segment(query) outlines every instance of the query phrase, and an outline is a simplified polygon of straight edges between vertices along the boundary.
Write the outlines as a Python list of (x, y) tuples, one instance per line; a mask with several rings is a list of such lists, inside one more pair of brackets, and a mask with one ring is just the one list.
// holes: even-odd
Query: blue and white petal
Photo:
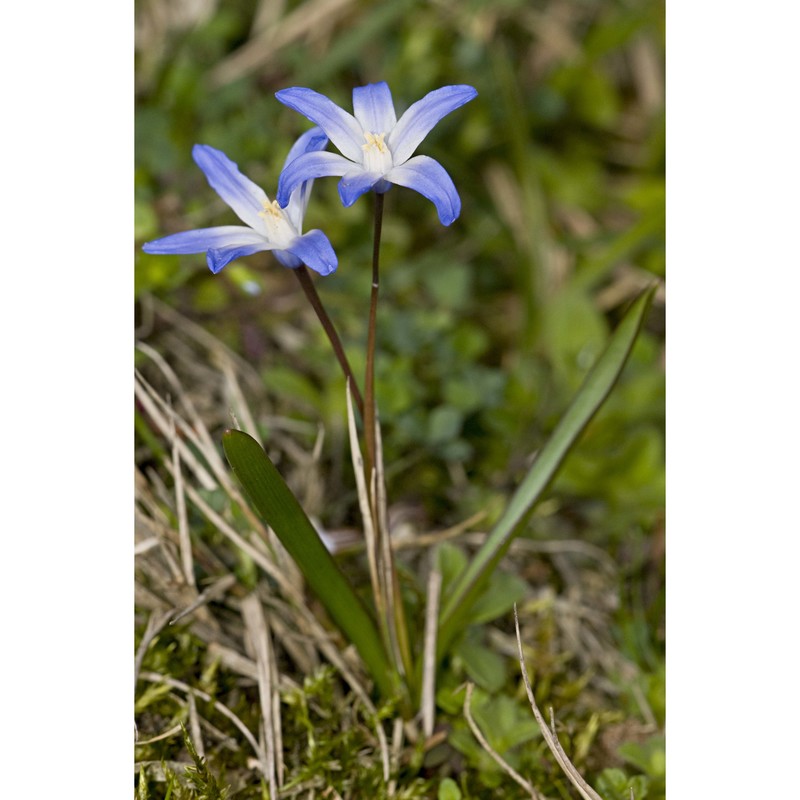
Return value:
[(420, 155), (410, 159), (404, 164), (393, 168), (385, 177), (390, 182), (415, 190), (435, 204), (442, 225), (449, 225), (460, 215), (461, 201), (452, 179), (439, 162), (427, 156)]
[(212, 273), (216, 274), (229, 263), (237, 258), (253, 254), (259, 252), (273, 249), (273, 245), (269, 243), (263, 236), (258, 243), (233, 245), (217, 248), (209, 248), (207, 252), (207, 263)]
[[(301, 182), (295, 189), (291, 191), (289, 201), (285, 209), (287, 217), (299, 233), (302, 229), (302, 223), (308, 204), (314, 181), (311, 179)], [(329, 139), (319, 127), (315, 127), (300, 136), (291, 149), (284, 163), (284, 169), (298, 157), (308, 152), (315, 152), (323, 150), (327, 146)]]
[(381, 173), (369, 172), (363, 169), (357, 168), (347, 172), (338, 185), (338, 191), (343, 204), (346, 208), (352, 206), (358, 198), (365, 193), (373, 189), (378, 183), (382, 181), (383, 176)]
[(390, 89), (384, 81), (362, 87), (354, 88), (353, 93), (353, 105), (355, 117), (362, 127), (364, 132), (370, 132), (374, 134), (387, 133), (395, 126), (397, 119)]
[(331, 244), (326, 235), (319, 230), (312, 230), (295, 240), (288, 249), (288, 253), (292, 254), (311, 269), (324, 276), (336, 270), (339, 262)]
[(325, 151), (305, 153), (288, 164), (280, 175), (276, 200), (283, 209), (288, 205), (292, 192), (304, 181), (327, 176), (342, 176), (353, 168), (353, 162), (341, 155)]
[(326, 97), (310, 89), (299, 87), (294, 87), (278, 91), (275, 95), (279, 101), (302, 114), (322, 128), (328, 137), (344, 156), (354, 161), (360, 161), (361, 147), (364, 140), (363, 131), (356, 118), (338, 106)]
[(207, 145), (194, 145), (192, 152), (193, 158), (205, 175), (210, 185), (231, 208), (243, 222), (257, 230), (261, 227), (260, 213), (268, 201), (267, 196), (263, 190), (240, 172), (237, 165), (222, 152)]
[(312, 152), (324, 150), (328, 142), (328, 138), (319, 126), (317, 126), (303, 133), (296, 141), (290, 150), (284, 163), (283, 168), (289, 165), (293, 160), (307, 152)]
[(153, 254), (193, 254), (205, 252), (212, 248), (219, 248), (262, 245), (267, 241), (264, 236), (248, 227), (240, 226), (219, 226), (210, 228), (191, 230), (170, 235), (144, 244), (142, 248), (145, 252)]
[(478, 93), (473, 87), (465, 85), (445, 86), (431, 92), (408, 108), (388, 135), (386, 142), (392, 152), (395, 164), (401, 164), (409, 159), (425, 137), (442, 118), (457, 108), (473, 99)]

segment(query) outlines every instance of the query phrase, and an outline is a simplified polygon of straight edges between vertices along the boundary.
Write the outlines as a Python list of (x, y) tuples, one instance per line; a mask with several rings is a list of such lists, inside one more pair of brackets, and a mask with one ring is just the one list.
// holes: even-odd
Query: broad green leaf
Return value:
[(617, 380), (627, 360), (656, 290), (654, 286), (644, 292), (634, 303), (610, 339), (606, 348), (586, 378), (560, 422), (538, 454), (531, 468), (482, 546), (445, 600), (442, 611), (438, 644), (440, 654), (445, 652), (455, 635), (468, 619), (474, 603), (507, 550), (533, 506), (537, 502), (587, 425), (607, 397)]
[(259, 443), (247, 434), (238, 430), (227, 430), (223, 437), (223, 447), (230, 465), (252, 501), (257, 512), (272, 529), (299, 567), (309, 585), (322, 602), (333, 620), (348, 640), (355, 645), (381, 692), (388, 698), (396, 694), (397, 684), (374, 622), (323, 543), (304, 511)]
[(462, 794), (458, 785), (452, 778), (444, 778), (440, 783), (437, 794), (437, 800), (462, 800)]
[(464, 668), (470, 679), (482, 688), (492, 693), (499, 692), (505, 683), (507, 675), (505, 658), (489, 648), (473, 635), (465, 638), (459, 642), (455, 649), (455, 653), (463, 662)]
[(526, 582), (518, 576), (512, 573), (496, 571), (490, 577), (485, 591), (477, 598), (470, 611), (469, 624), (478, 624), (490, 622), (511, 611), (515, 603), (521, 602), (528, 588)]
[(444, 542), (437, 547), (436, 556), (438, 568), (442, 575), (442, 588), (444, 596), (454, 586), (457, 578), (466, 568), (468, 564), (467, 557), (462, 548), (450, 542)]

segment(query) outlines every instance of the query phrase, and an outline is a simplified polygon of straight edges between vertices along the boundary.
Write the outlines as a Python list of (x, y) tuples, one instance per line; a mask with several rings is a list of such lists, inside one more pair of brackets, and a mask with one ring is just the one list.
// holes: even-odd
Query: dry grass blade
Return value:
[[(135, 374), (135, 396), (160, 433), (169, 440), (171, 425), (169, 419), (168, 405), (160, 398), (150, 384), (145, 380), (138, 370)], [(204, 490), (209, 491), (216, 487), (216, 483), (209, 473), (205, 466), (201, 464), (187, 444), (179, 436), (175, 436), (175, 445), (179, 450), (182, 460), (189, 466)]]
[[(415, 548), (428, 548), (445, 541), (462, 536), (468, 530), (487, 516), (486, 511), (481, 510), (475, 513), (465, 520), (444, 530), (431, 532), (405, 538), (392, 542), (392, 548), (396, 551)], [(485, 534), (481, 534), (481, 542), (485, 538)]]
[(189, 693), (187, 697), (189, 724), (191, 739), (197, 753), (200, 758), (205, 758), (205, 750), (199, 718), (196, 705), (195, 696), (193, 693)]
[[(137, 475), (137, 608), (150, 614), (149, 624), (137, 651), (136, 673), (139, 681), (163, 683), (177, 690), (177, 699), (184, 703), (193, 742), (199, 742), (198, 725), (209, 744), (204, 702), (231, 721), (253, 749), (272, 797), (279, 793), (284, 777), (276, 647), (297, 665), (299, 674), (311, 674), (325, 661), (337, 671), (373, 735), (374, 758), (382, 763), (384, 783), (388, 789), (395, 764), (385, 726), (370, 696), (370, 688), (355, 653), (342, 647), (308, 607), (299, 575), (278, 562), (279, 555), (271, 545), (269, 529), (252, 513), (221, 458), (216, 432), (228, 423), (224, 415), (205, 407), (203, 398), (210, 392), (233, 405), (246, 428), (266, 417), (249, 413), (245, 400), (248, 375), (235, 358), (220, 350), (216, 340), (202, 339), (198, 330), (197, 341), (220, 357), (211, 359), (189, 347), (172, 351), (175, 369), (149, 345), (138, 345), (149, 360), (136, 375), (136, 395), (145, 435), (142, 439), (142, 467)], [(190, 632), (207, 646), (209, 659), (258, 683), (265, 736), (262, 742), (237, 716), (238, 706), (194, 688), (176, 676), (144, 672), (142, 667), (159, 631), (191, 614)], [(207, 603), (229, 593), (238, 580), (229, 567), (238, 557), (235, 551), (242, 551), (270, 580), (269, 595), (262, 597), (261, 623), (234, 600), (221, 610)], [(205, 591), (199, 595), (193, 583), (187, 588), (186, 529), (197, 524), (190, 543), (194, 572)], [(238, 605), (246, 631), (236, 624), (231, 630), (228, 610)], [(289, 451), (289, 459), (305, 466), (300, 451)], [(196, 710), (179, 696), (183, 692), (198, 700)], [(192, 394), (183, 388), (182, 377), (191, 389), (197, 382), (203, 389)], [(207, 366), (195, 370), (198, 362), (216, 364), (213, 375)], [(181, 535), (179, 519), (190, 520)], [(246, 657), (245, 648), (251, 644), (252, 660)], [(318, 436), (315, 449), (316, 456), (323, 440)], [(269, 630), (262, 622), (268, 614)], [(198, 619), (200, 611), (209, 618)]]
[(205, 604), (222, 596), (238, 582), (236, 576), (231, 574), (222, 577), (206, 590), (199, 595), (193, 603), (169, 620), (169, 624), (173, 625)]
[[(176, 426), (174, 416), (170, 415), (170, 433), (173, 444), (172, 451), (172, 461), (174, 480), (174, 487), (176, 503), (181, 561), (184, 579), (187, 585), (196, 589), (194, 577), (194, 566), (187, 514), (183, 475), (180, 462), (180, 454), (177, 444), (178, 439), (175, 433)], [(198, 743), (198, 748), (202, 748), (202, 743)]]
[(557, 737), (555, 729), (555, 722), (552, 709), (550, 711), (552, 723), (548, 726), (536, 703), (528, 676), (524, 658), (516, 604), (514, 604), (514, 612), (516, 633), (520, 664), (525, 688), (532, 710), (546, 742), (562, 770), (584, 800), (603, 800), (601, 796), (589, 786), (571, 762), (562, 747)]
[(260, 601), (256, 594), (250, 594), (242, 602), (241, 611), (251, 648), (256, 660), (257, 677), (264, 735), (266, 746), (266, 763), (261, 765), (269, 784), (270, 797), (277, 797), (277, 789), (276, 760), (277, 752), (275, 732), (277, 723), (273, 718), (273, 703), (274, 683), (272, 673), (271, 645), (269, 631)]
[(265, 763), (266, 755), (251, 732), (244, 724), (241, 719), (226, 706), (217, 699), (211, 698), (208, 694), (181, 681), (158, 673), (145, 672), (140, 675), (143, 680), (156, 683), (164, 683), (186, 694), (193, 694), (200, 699), (213, 704), (215, 710), (230, 720), (248, 741), (260, 762)]
[(488, 754), (510, 777), (527, 791), (533, 800), (540, 800), (540, 797), (535, 788), (508, 764), (491, 746), (475, 722), (471, 714), (471, 707), (472, 693), (474, 685), (468, 682), (466, 685), (466, 692), (463, 710), (464, 715), (473, 734), (484, 749)]
[(174, 610), (170, 609), (161, 613), (152, 612), (149, 616), (145, 631), (136, 652), (134, 668), (134, 685), (138, 680), (138, 676), (147, 650), (152, 642), (158, 634), (168, 623)]
[(372, 590), (378, 618), (382, 634), (386, 636), (385, 622), (386, 616), (386, 611), (381, 584), (376, 543), (376, 533), (370, 508), (369, 495), (364, 474), (364, 463), (359, 444), (352, 398), (350, 387), (348, 381), (346, 389), (348, 428), (352, 461), (360, 510), (364, 529), (364, 536)]
[(390, 778), (390, 755), (387, 739), (377, 714), (377, 710), (372, 702), (366, 689), (346, 663), (339, 650), (333, 643), (325, 630), (310, 610), (303, 608), (298, 609), (311, 631), (317, 646), (330, 663), (337, 669), (353, 691), (369, 714), (373, 717), (380, 750), (384, 775), (384, 781), (388, 782)]
[(427, 739), (433, 733), (435, 718), (436, 637), (438, 627), (439, 605), (442, 581), (442, 574), (434, 565), (429, 574), (427, 586), (427, 600), (425, 620), (421, 705), (423, 733)]
[(389, 526), (382, 444), (382, 437), (377, 409), (375, 415), (375, 465), (373, 486), (374, 516), (377, 526), (378, 543), (383, 577), (382, 583), (388, 616), (388, 623), (395, 663), (401, 675), (413, 675), (413, 666), (408, 638), (408, 631), (401, 591), (395, 566)]
[(353, 0), (310, 0), (295, 9), (283, 18), (266, 27), (230, 56), (221, 62), (211, 71), (210, 78), (213, 86), (219, 87), (238, 79), (257, 69), (264, 68), (281, 48), (300, 38), (320, 37), (326, 35), (353, 4)]

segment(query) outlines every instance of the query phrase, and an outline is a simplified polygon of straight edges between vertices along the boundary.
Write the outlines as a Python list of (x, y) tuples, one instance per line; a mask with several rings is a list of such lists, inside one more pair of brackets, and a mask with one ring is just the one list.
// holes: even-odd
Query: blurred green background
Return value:
[[(664, 3), (651, 0), (439, 0), (256, 2), (138, 0), (136, 7), (136, 291), (140, 338), (163, 351), (162, 328), (145, 313), (150, 298), (157, 298), (198, 323), (248, 360), (261, 380), (251, 400), (262, 420), (282, 418), (314, 423), (296, 437), (311, 450), (319, 421), (327, 432), (322, 458), (329, 468), (316, 512), (329, 527), (351, 523), (358, 517), (347, 471), (343, 381), (325, 338), (291, 274), (266, 253), (241, 259), (213, 277), (202, 256), (147, 256), (137, 245), (178, 230), (237, 222), (190, 158), (193, 143), (219, 147), (274, 198), (280, 168), (293, 140), (311, 124), (276, 100), (273, 93), (288, 86), (312, 87), (351, 111), (352, 87), (387, 80), (399, 113), (431, 90), (450, 84), (471, 84), (479, 96), (441, 121), (417, 150), (438, 159), (454, 179), (463, 203), (461, 216), (450, 228), (440, 226), (433, 205), (416, 193), (394, 187), (385, 198), (376, 393), (383, 425), (390, 502), (407, 507), (421, 530), (446, 527), (481, 509), (494, 518), (564, 409), (630, 301), (650, 281), (664, 278)], [(616, 635), (621, 651), (646, 672), (658, 677), (663, 665), (664, 346), (663, 287), (620, 383), (573, 453), (529, 526), (534, 539), (579, 539), (606, 549), (622, 571)], [(341, 208), (334, 177), (317, 181), (304, 226), (323, 228), (339, 254), (339, 271), (316, 284), (342, 336), (357, 375), (362, 374), (370, 277), (372, 203), (367, 195), (349, 209)]]

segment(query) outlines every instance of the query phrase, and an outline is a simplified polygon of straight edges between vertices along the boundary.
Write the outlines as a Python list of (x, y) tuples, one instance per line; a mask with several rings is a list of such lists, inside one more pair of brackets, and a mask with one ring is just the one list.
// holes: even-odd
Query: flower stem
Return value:
[(325, 310), (309, 273), (304, 264), (297, 268), (292, 270), (296, 275), (305, 294), (316, 314), (331, 343), (332, 347), (346, 378), (349, 382), (351, 392), (362, 419), (365, 419), (365, 408), (363, 399), (337, 332), (330, 318)]
[(384, 202), (384, 194), (375, 193), (371, 298), (369, 316), (366, 359), (364, 432), (366, 453), (365, 476), (368, 489), (373, 527), (376, 538), (375, 547), (379, 561), (379, 590), (382, 595), (377, 606), (385, 609), (384, 634), (387, 639), (387, 649), (392, 656), (399, 673), (405, 676), (406, 682), (413, 681), (414, 673), (402, 596), (392, 553), (386, 503), (382, 449), (378, 425), (374, 386), (375, 358), (377, 323), (377, 308), (379, 293), (379, 260)]
[(384, 194), (375, 192), (374, 230), (371, 296), (369, 316), (365, 376), (365, 392), (366, 398), (363, 418), (367, 460), (367, 480), (369, 485), (371, 472), (375, 465), (376, 449), (375, 429), (376, 419), (376, 411), (374, 389), (374, 370), (377, 321), (377, 308), (379, 292), (379, 261), (384, 201)]

